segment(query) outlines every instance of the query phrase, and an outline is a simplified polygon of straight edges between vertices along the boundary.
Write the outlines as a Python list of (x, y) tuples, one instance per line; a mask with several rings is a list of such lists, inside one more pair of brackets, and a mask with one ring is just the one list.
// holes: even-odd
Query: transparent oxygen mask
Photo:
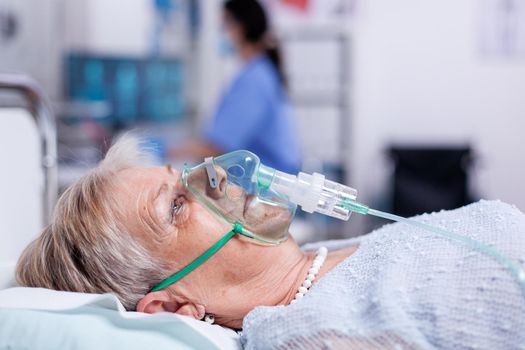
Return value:
[(271, 244), (279, 244), (288, 238), (288, 230), (298, 205), (306, 212), (316, 212), (343, 220), (348, 220), (352, 212), (367, 215), (371, 215), (415, 226), (489, 256), (495, 260), (515, 277), (525, 296), (525, 271), (509, 258), (494, 248), (463, 235), (428, 225), (413, 219), (408, 219), (376, 210), (357, 202), (357, 191), (350, 187), (325, 179), (324, 175), (316, 173), (310, 174), (300, 173), (296, 175), (287, 174), (262, 164), (256, 155), (248, 151), (237, 151), (213, 158), (207, 158), (205, 162), (195, 167), (184, 169), (182, 176), (185, 186), (195, 195), (197, 199), (220, 218), (234, 227), (242, 227), (242, 235), (253, 238), (260, 242)]
[(245, 236), (251, 237), (260, 242), (268, 244), (279, 244), (287, 239), (290, 225), (295, 214), (296, 206), (286, 195), (278, 193), (272, 188), (260, 184), (259, 177), (260, 169), (262, 165), (259, 158), (251, 152), (242, 150), (229, 153), (218, 157), (206, 158), (205, 162), (194, 167), (186, 167), (182, 174), (183, 183), (199, 202), (205, 206), (219, 218), (231, 225), (241, 224)]

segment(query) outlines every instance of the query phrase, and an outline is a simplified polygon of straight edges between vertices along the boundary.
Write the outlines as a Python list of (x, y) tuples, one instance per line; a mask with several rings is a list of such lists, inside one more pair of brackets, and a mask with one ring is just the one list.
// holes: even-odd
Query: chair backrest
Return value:
[(44, 223), (43, 219), (44, 211), (42, 198), (44, 190), (44, 174), (41, 165), (41, 147), (39, 134), (33, 117), (27, 110), (12, 108), (0, 108), (0, 160), (2, 167), (0, 174), (0, 266), (0, 288), (6, 287), (11, 282), (14, 265), (23, 249), (39, 232), (42, 228)]
[(394, 161), (393, 188), (393, 212), (398, 215), (409, 217), (427, 212), (437, 211), (441, 209), (454, 209), (473, 202), (468, 186), (470, 169), (470, 164), (472, 159), (470, 147), (466, 146), (456, 147), (452, 146), (448, 147), (414, 147), (406, 146), (404, 147), (393, 147), (388, 151)]

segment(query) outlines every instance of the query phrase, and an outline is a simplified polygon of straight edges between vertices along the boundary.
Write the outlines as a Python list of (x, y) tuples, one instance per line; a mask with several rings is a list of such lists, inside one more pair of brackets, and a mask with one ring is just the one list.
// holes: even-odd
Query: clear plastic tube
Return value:
[(264, 188), (270, 188), (278, 193), (288, 196), (291, 202), (301, 206), (302, 210), (310, 213), (317, 212), (343, 220), (348, 220), (352, 212), (364, 215), (370, 215), (414, 226), (463, 245), (490, 257), (506, 268), (516, 280), (525, 296), (525, 272), (510, 259), (492, 247), (467, 237), (414, 220), (372, 209), (356, 201), (357, 193), (355, 189), (325, 179), (324, 175), (316, 173), (309, 175), (301, 172), (296, 176), (280, 172), (268, 167), (261, 167), (259, 174), (259, 185)]
[(464, 236), (433, 226), (423, 223), (413, 219), (408, 219), (403, 217), (373, 209), (368, 209), (367, 214), (410, 225), (423, 229), (448, 239), (462, 244), (471, 249), (475, 250), (492, 258), (508, 270), (515, 279), (521, 288), (522, 292), (525, 298), (525, 272), (510, 259), (493, 248), (480, 242)]

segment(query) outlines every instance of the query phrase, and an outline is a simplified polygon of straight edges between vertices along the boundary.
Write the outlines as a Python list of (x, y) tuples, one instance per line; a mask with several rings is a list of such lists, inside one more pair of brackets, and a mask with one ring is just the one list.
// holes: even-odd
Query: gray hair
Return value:
[(147, 159), (147, 153), (141, 148), (140, 141), (132, 135), (124, 135), (109, 150), (104, 160), (94, 170), (67, 189), (58, 201), (52, 222), (24, 251), (18, 262), (16, 273), (17, 282), (23, 286), (48, 288), (58, 290), (91, 293), (111, 293), (117, 296), (127, 310), (134, 310), (139, 300), (157, 283), (169, 274), (167, 266), (152, 254), (152, 252), (126, 229), (118, 209), (121, 205), (111, 195), (111, 190), (117, 184), (119, 171), (143, 165)]

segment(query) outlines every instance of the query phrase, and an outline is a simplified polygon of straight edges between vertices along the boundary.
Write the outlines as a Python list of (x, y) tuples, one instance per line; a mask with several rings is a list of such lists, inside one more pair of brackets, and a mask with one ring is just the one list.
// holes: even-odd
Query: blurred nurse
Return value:
[(246, 149), (258, 155), (265, 164), (286, 172), (297, 173), (301, 165), (301, 154), (297, 135), (285, 89), (285, 80), (280, 56), (276, 43), (270, 36), (268, 18), (261, 4), (254, 0), (227, 0), (223, 6), (223, 48), (229, 48), (240, 58), (243, 64), (242, 68), (226, 90), (205, 131), (203, 140), (173, 151), (174, 155), (189, 156), (201, 159), (206, 156), (213, 156), (239, 149)]

